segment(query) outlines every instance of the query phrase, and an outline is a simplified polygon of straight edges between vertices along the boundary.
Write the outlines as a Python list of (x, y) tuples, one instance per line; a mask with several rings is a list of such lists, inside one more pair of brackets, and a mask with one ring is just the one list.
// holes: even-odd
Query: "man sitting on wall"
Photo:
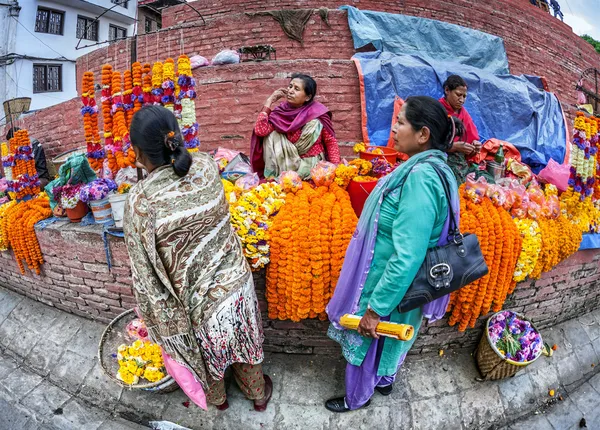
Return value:
[[(50, 180), (50, 176), (47, 167), (44, 149), (38, 140), (34, 138), (31, 138), (31, 141), (35, 163), (35, 167), (40, 181), (40, 188), (42, 189), (48, 184)], [(13, 138), (15, 132), (19, 131), (21, 129), (18, 127), (14, 127), (8, 130), (6, 137), (7, 141)]]

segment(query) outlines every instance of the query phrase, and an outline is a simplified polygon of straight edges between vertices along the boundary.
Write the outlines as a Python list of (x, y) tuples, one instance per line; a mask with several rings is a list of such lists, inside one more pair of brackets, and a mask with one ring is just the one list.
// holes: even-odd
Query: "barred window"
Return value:
[(52, 92), (58, 92), (62, 91), (62, 66), (53, 64), (33, 64), (33, 93)]
[(109, 41), (113, 41), (122, 39), (127, 37), (127, 29), (110, 24), (109, 27)]
[(128, 8), (128, 1), (120, 0), (111, 0), (111, 3), (120, 5), (126, 9)]
[(35, 27), (35, 32), (45, 33), (59, 35), (63, 35), (64, 12), (45, 8), (38, 8), (37, 11)]
[(83, 39), (93, 41), (98, 41), (98, 21), (94, 19), (81, 16), (77, 16), (77, 24), (76, 35), (78, 39)]

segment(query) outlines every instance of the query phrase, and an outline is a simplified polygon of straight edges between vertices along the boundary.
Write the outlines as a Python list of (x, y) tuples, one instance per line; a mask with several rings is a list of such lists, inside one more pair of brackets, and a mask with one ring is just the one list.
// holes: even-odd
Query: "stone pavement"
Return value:
[[(102, 373), (96, 358), (97, 345), (104, 326), (55, 309), (0, 288), (0, 429), (138, 429), (154, 420), (165, 420), (194, 429), (355, 429), (370, 428), (393, 429), (563, 429), (578, 428), (581, 419), (586, 418), (588, 428), (600, 428), (600, 336), (600, 309), (542, 332), (546, 342), (558, 344), (558, 349), (550, 359), (544, 356), (509, 380), (480, 382), (473, 358), (468, 352), (446, 351), (443, 356), (410, 356), (398, 375), (393, 394), (387, 398), (376, 393), (369, 408), (340, 415), (329, 413), (323, 406), (325, 399), (343, 393), (344, 361), (340, 358), (277, 354), (268, 354), (264, 364), (265, 372), (272, 377), (275, 389), (273, 398), (266, 412), (257, 414), (233, 383), (229, 389), (230, 409), (221, 413), (212, 407), (204, 411), (188, 403), (182, 391), (162, 395), (126, 390), (111, 381)], [(554, 400), (548, 396), (549, 388), (557, 392)]]

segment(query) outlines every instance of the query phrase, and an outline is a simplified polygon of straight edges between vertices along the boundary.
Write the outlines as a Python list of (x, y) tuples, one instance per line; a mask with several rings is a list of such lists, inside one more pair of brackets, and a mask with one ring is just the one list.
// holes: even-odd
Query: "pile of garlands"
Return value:
[(295, 188), (286, 189), (287, 193), (285, 203), (274, 219), (270, 230), (271, 242), (271, 262), (267, 270), (267, 288), (268, 316), (272, 319), (299, 321), (308, 318), (326, 319), (325, 308), (332, 295), (338, 280), (347, 247), (357, 224), (357, 218), (351, 206), (348, 193), (335, 183), (314, 188), (308, 183), (304, 182), (299, 190)]
[(10, 202), (6, 203), (0, 210), (2, 214), (0, 218), (0, 237), (3, 245), (10, 244), (14, 252), (15, 258), (22, 274), (25, 274), (25, 264), (31, 270), (40, 275), (40, 268), (43, 263), (43, 256), (35, 232), (34, 225), (38, 222), (51, 216), (53, 211), (50, 208), (49, 199), (45, 193), (41, 193), (39, 196), (27, 201), (23, 201), (18, 203)]
[(515, 288), (516, 282), (513, 278), (517, 261), (521, 252), (522, 239), (518, 229), (511, 216), (504, 208), (495, 206), (487, 196), (483, 197), (480, 203), (476, 203), (466, 196), (464, 184), (459, 188), (461, 211), (460, 225), (462, 233), (472, 233), (477, 235), (489, 272), (486, 276), (462, 288), (451, 295), (448, 311), (451, 311), (449, 322), (451, 326), (458, 324), (459, 331), (464, 331), (468, 326), (473, 327), (480, 316), (488, 313), (490, 309), (496, 312), (501, 310), (506, 298)]

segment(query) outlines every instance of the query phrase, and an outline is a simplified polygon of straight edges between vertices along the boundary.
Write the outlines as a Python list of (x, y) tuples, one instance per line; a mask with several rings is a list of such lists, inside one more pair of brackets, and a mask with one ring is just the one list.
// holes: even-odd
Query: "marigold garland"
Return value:
[(308, 318), (326, 319), (325, 307), (331, 297), (337, 282), (347, 247), (356, 226), (357, 219), (351, 206), (348, 194), (338, 185), (334, 183), (327, 187), (312, 188), (307, 182), (301, 188), (286, 195), (285, 203), (274, 219), (270, 230), (271, 242), (271, 262), (267, 269), (267, 296), (269, 318), (276, 319), (298, 321)]
[(152, 93), (153, 87), (152, 74), (151, 76), (152, 66), (148, 63), (144, 63), (142, 70), (143, 74), (142, 82), (143, 102), (144, 106), (149, 105), (153, 103), (153, 97), (154, 97)]
[(144, 99), (142, 86), (143, 80), (142, 76), (143, 72), (142, 66), (140, 62), (134, 62), (132, 65), (132, 75), (133, 85), (131, 99), (133, 103), (133, 114), (139, 111), (142, 107)]
[(516, 219), (515, 217), (514, 221), (520, 233), (523, 240), (522, 249), (513, 276), (514, 282), (520, 282), (525, 280), (533, 271), (537, 263), (542, 247), (542, 237), (540, 228), (537, 221), (529, 219)]
[(154, 105), (161, 105), (163, 92), (162, 88), (163, 80), (163, 62), (155, 62), (152, 68), (152, 75), (151, 79), (152, 83), (152, 89), (151, 93), (153, 97), (152, 96), (152, 101)]
[(199, 126), (197, 122), (195, 103), (194, 101), (197, 96), (195, 88), (196, 84), (192, 74), (191, 63), (189, 59), (186, 55), (180, 55), (177, 61), (178, 67), (178, 72), (176, 101), (175, 112), (178, 117), (186, 148), (191, 152), (195, 152), (199, 150), (200, 143), (198, 136)]
[(5, 251), (10, 247), (10, 243), (8, 239), (8, 216), (9, 210), (18, 203), (14, 200), (10, 201), (5, 203), (0, 207), (0, 251)]
[(2, 230), (7, 232), (8, 241), (14, 252), (15, 258), (22, 274), (25, 274), (25, 265), (40, 275), (40, 268), (43, 263), (43, 258), (35, 232), (34, 225), (39, 221), (50, 217), (52, 213), (47, 195), (43, 193), (39, 196), (30, 200), (21, 202), (8, 208), (2, 221)]
[(16, 199), (21, 199), (27, 196), (33, 196), (40, 192), (40, 184), (37, 172), (35, 166), (33, 151), (27, 130), (23, 129), (15, 132), (13, 137), (9, 142), (7, 159), (12, 159), (12, 168), (11, 172), (12, 180), (8, 186), (8, 191), (16, 193)]
[(105, 156), (104, 150), (102, 147), (98, 127), (98, 107), (95, 98), (95, 91), (94, 76), (93, 72), (84, 72), (82, 80), (82, 91), (81, 95), (82, 105), (81, 112), (83, 117), (84, 129), (84, 135), (86, 143), (88, 161), (92, 169), (98, 172), (102, 167)]

